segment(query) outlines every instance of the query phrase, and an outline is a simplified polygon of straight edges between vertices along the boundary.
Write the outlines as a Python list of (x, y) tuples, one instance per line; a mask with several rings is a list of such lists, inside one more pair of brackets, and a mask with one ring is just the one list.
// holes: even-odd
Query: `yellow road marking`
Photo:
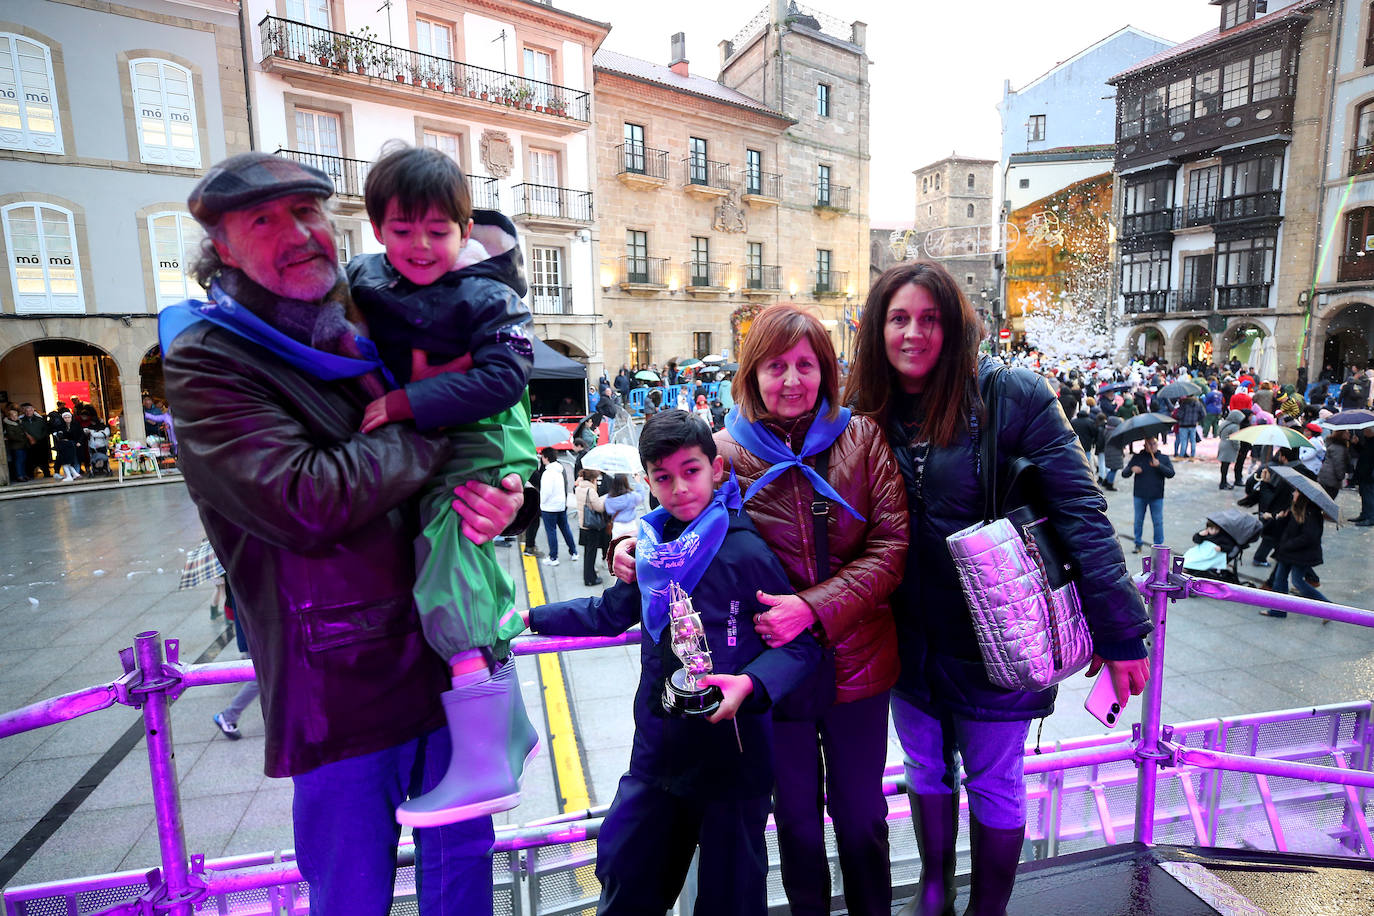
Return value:
[[(557, 654), (545, 653), (538, 656), (548, 732), (549, 752), (553, 761), (561, 796), (562, 812), (590, 808), (590, 799), (560, 661)], [(546, 603), (536, 557), (522, 556), (529, 603), (532, 607)]]

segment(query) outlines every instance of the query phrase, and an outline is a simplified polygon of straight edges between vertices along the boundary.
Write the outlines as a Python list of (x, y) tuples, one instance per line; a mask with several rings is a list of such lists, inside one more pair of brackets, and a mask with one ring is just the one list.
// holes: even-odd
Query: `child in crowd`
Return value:
[[(652, 415), (641, 432), (638, 450), (661, 508), (641, 520), (636, 584), (616, 583), (599, 598), (584, 598), (533, 608), (526, 616), (534, 633), (564, 635), (615, 635), (642, 621), (641, 673), (634, 703), (635, 732), (629, 770), (622, 778), (598, 839), (596, 873), (602, 884), (600, 916), (637, 915), (669, 911), (682, 886), (695, 849), (701, 846), (696, 914), (765, 914), (767, 861), (764, 833), (773, 784), (770, 708), (820, 660), (820, 648), (808, 630), (785, 645), (768, 648), (754, 631), (753, 615), (766, 611), (757, 594), (792, 594), (785, 570), (741, 509), (741, 496), (734, 478), (724, 481), (724, 468), (708, 426), (687, 411), (669, 410)], [(719, 687), (723, 697), (719, 709), (706, 719), (666, 715), (661, 702), (665, 681), (681, 664), (667, 639), (669, 582), (675, 582), (690, 594), (704, 629), (715, 672), (697, 683)]]
[[(454, 456), (420, 493), (422, 532), (415, 545), (417, 573), (414, 595), (427, 641), (451, 666), (453, 689), (441, 695), (455, 750), (445, 777), (431, 792), (400, 804), (396, 819), (411, 826), (435, 826), (516, 807), (526, 764), (538, 748), (538, 737), (527, 717), (508, 641), (524, 627), (514, 608), (514, 585), (496, 558), (493, 544), (476, 545), (461, 534), (461, 518), (450, 508), (454, 486), (470, 479), (496, 485), (509, 472), (528, 479), (536, 467), (526, 392), (534, 356), (526, 328), (532, 318), (521, 300), (527, 289), (513, 226), (497, 212), (472, 210), (468, 183), (453, 160), (435, 149), (389, 146), (370, 170), (365, 186), (365, 205), (376, 236), (387, 253), (356, 256), (346, 268), (352, 293), (383, 361), (401, 386), (370, 402), (364, 414), (363, 433), (389, 422), (413, 420), (420, 431), (444, 430), (455, 445)], [(431, 376), (415, 361), (422, 349), (451, 369)]]

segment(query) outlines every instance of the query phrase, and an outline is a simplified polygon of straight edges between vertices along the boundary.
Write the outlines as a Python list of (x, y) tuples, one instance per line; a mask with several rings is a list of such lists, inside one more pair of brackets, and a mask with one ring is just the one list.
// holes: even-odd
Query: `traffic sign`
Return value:
[(1009, 340), (1011, 337), (1011, 332), (1009, 328), (1004, 328), (999, 330), (998, 335), (1000, 340)]

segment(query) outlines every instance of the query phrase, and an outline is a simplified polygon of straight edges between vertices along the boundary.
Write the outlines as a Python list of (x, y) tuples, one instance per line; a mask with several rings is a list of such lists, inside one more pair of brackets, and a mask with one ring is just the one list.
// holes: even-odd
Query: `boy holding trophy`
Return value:
[(708, 425), (686, 411), (672, 410), (652, 415), (641, 432), (639, 448), (652, 491), (662, 507), (641, 519), (635, 584), (617, 582), (600, 597), (577, 599), (530, 609), (526, 621), (534, 632), (546, 635), (616, 635), (642, 621), (641, 675), (634, 703), (635, 733), (629, 771), (623, 776), (599, 835), (596, 872), (603, 888), (598, 913), (637, 916), (669, 910), (683, 884), (694, 850), (701, 848), (696, 914), (765, 914), (767, 861), (764, 834), (773, 785), (770, 707), (805, 676), (822, 654), (808, 631), (784, 646), (768, 649), (754, 631), (753, 616), (767, 610), (756, 595), (792, 593), (784, 568), (741, 509), (741, 494), (733, 476), (727, 480)]

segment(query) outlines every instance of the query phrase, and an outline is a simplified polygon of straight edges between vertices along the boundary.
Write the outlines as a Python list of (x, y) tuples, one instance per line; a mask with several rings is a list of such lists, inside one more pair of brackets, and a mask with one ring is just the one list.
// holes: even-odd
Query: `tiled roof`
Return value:
[(1209, 46), (1222, 40), (1229, 40), (1236, 36), (1303, 14), (1307, 10), (1319, 5), (1325, 0), (1306, 0), (1280, 9), (1223, 32), (1218, 27), (1142, 60), (1130, 68), (1108, 79), (1106, 83), (1113, 84), (1125, 77), (1145, 70), (1152, 69), (1168, 61)]
[(663, 86), (668, 88), (726, 104), (748, 109), (791, 122), (795, 120), (780, 112), (769, 108), (757, 100), (711, 79), (694, 75), (684, 76), (675, 73), (668, 67), (646, 61), (603, 48), (597, 51), (594, 57), (594, 68)]

